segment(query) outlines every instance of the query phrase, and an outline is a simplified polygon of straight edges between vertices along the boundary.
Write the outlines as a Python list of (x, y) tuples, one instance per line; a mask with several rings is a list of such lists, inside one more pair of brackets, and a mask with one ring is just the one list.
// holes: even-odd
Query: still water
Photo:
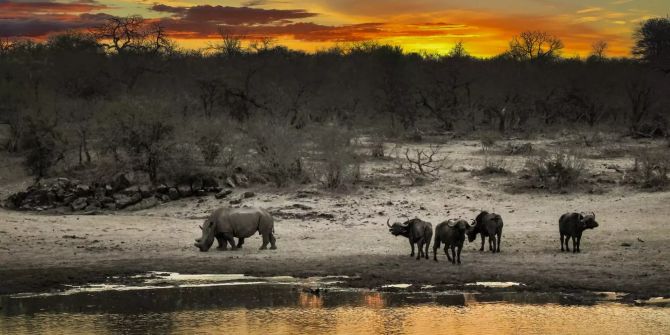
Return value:
[(602, 298), (590, 298), (558, 293), (499, 292), (493, 293), (435, 291), (427, 292), (351, 290), (328, 287), (317, 292), (294, 284), (274, 282), (239, 282), (216, 286), (203, 285), (135, 288), (78, 292), (70, 294), (13, 296), (1, 298), (0, 327), (1, 334), (234, 334), (560, 334), (670, 334), (670, 308), (628, 305)]

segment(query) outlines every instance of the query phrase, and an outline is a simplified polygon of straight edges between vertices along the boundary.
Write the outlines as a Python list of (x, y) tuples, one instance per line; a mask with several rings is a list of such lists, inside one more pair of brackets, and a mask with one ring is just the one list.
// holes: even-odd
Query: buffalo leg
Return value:
[(564, 236), (562, 233), (560, 236), (561, 251), (564, 252)]
[(419, 249), (417, 253), (416, 258), (417, 260), (421, 259), (422, 256), (423, 258), (423, 239), (422, 239), (418, 241), (420, 242), (415, 243), (417, 244), (416, 245)]
[(430, 244), (430, 240), (429, 238), (426, 242), (425, 247), (425, 254), (424, 252), (425, 259), (429, 259), (429, 252), (428, 254)]
[(453, 257), (451, 261), (452, 261), (452, 264), (455, 264), (456, 262), (456, 257), (455, 246), (453, 243), (451, 246), (451, 252)]
[(273, 233), (270, 233), (269, 238), (270, 243), (271, 245), (270, 249), (273, 250), (277, 249), (276, 244), (276, 238), (275, 238)]
[(218, 242), (218, 246), (217, 249), (220, 250), (224, 251), (227, 250), (227, 245), (228, 243), (226, 239), (225, 239), (221, 236), (216, 236), (217, 242)]
[(494, 253), (496, 252), (496, 239), (495, 234), (491, 234), (490, 236), (489, 234), (489, 243), (490, 251)]
[(452, 259), (449, 253), (449, 245), (447, 244), (445, 244), (444, 251), (446, 255), (449, 262), (453, 261), (452, 260)]
[(500, 250), (501, 238), (501, 233), (498, 233), (497, 236), (497, 251), (499, 254)]
[(576, 237), (576, 248), (573, 247), (573, 249), (575, 249), (577, 253), (580, 253), (581, 249), (580, 251), (581, 237)]
[(438, 262), (437, 258), (436, 253), (437, 255), (437, 250), (439, 249), (440, 245), (440, 241), (437, 239), (436, 239), (433, 246), (434, 261)]
[(579, 250), (577, 250), (578, 246), (576, 242), (577, 238), (573, 236), (572, 239), (573, 249), (573, 253), (575, 253)]
[(480, 251), (483, 251), (484, 250), (485, 238), (484, 234), (481, 234), (481, 244)]
[(414, 243), (410, 240), (411, 252), (410, 256), (413, 257), (415, 253), (414, 247)]
[(569, 246), (570, 236), (566, 235), (565, 238), (565, 248), (568, 253), (570, 251)]
[(239, 238), (238, 241), (237, 246), (238, 250), (240, 248), (242, 248), (242, 246), (244, 243), (244, 238)]
[(460, 256), (461, 254), (462, 246), (459, 246), (455, 249), (457, 249), (457, 260), (458, 264), (461, 264)]

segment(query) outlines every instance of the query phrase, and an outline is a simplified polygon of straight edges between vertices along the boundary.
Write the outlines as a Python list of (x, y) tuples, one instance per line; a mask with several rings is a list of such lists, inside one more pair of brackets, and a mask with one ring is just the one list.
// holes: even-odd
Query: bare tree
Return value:
[(629, 119), (629, 127), (630, 131), (633, 135), (644, 136), (649, 136), (646, 134), (642, 134), (639, 129), (643, 120), (650, 112), (652, 105), (653, 95), (651, 86), (646, 82), (642, 80), (632, 80), (626, 87), (627, 96), (631, 107)]
[(411, 149), (406, 147), (404, 154), (404, 161), (399, 164), (399, 168), (415, 182), (422, 178), (426, 178), (437, 179), (446, 159), (447, 158), (438, 158), (440, 151), (440, 147), (432, 144), (427, 149), (419, 148)]
[(173, 44), (168, 38), (164, 28), (158, 23), (147, 23), (145, 19), (138, 15), (123, 17), (110, 17), (101, 25), (93, 29), (93, 34), (99, 41), (100, 45), (119, 54), (132, 51), (137, 52), (151, 52), (156, 53), (162, 51), (173, 50)]
[(510, 42), (510, 53), (512, 57), (518, 60), (542, 60), (557, 58), (564, 46), (561, 40), (554, 36), (546, 32), (540, 31), (524, 31), (518, 36), (514, 36)]
[(597, 59), (597, 60), (601, 60), (605, 58), (606, 56), (606, 51), (608, 48), (608, 43), (603, 40), (599, 40), (592, 43), (591, 47), (592, 49), (591, 53), (591, 57), (593, 57)]

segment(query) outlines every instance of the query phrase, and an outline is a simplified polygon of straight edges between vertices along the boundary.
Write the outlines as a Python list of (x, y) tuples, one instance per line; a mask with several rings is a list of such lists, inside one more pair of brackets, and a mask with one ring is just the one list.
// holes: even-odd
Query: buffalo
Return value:
[[(411, 256), (414, 256), (414, 244), (417, 244), (418, 248), (417, 259), (418, 260), (422, 257), (429, 258), (428, 253), (430, 243), (433, 233), (432, 224), (429, 222), (423, 221), (417, 218), (415, 218), (402, 223), (395, 223), (392, 225), (389, 224), (390, 219), (386, 221), (390, 231), (395, 236), (401, 235), (408, 238), (411, 248)], [(425, 246), (425, 253), (424, 250), (424, 244)]]
[(503, 225), (503, 221), (500, 215), (494, 213), (490, 213), (486, 211), (482, 211), (476, 218), (472, 226), (467, 233), (469, 242), (473, 242), (476, 238), (477, 234), (481, 234), (481, 244), (480, 251), (484, 250), (485, 237), (489, 237), (489, 250), (493, 252), (500, 252), (500, 247)]
[[(437, 261), (437, 251), (439, 248), (441, 243), (445, 243), (444, 251), (447, 256), (448, 260), (455, 264), (457, 262), (461, 264), (460, 255), (464, 244), (466, 231), (470, 230), (470, 225), (465, 220), (459, 219), (457, 220), (451, 220), (445, 221), (437, 225), (435, 229), (435, 236), (433, 250), (434, 260)], [(448, 248), (451, 248), (453, 258), (449, 255)]]
[(561, 251), (564, 252), (564, 242), (565, 244), (565, 251), (570, 251), (568, 244), (570, 238), (572, 238), (573, 244), (573, 253), (577, 253), (580, 252), (580, 242), (583, 231), (587, 229), (593, 229), (599, 226), (598, 222), (596, 222), (594, 213), (584, 214), (586, 213), (564, 213), (559, 220), (559, 228), (561, 247)]

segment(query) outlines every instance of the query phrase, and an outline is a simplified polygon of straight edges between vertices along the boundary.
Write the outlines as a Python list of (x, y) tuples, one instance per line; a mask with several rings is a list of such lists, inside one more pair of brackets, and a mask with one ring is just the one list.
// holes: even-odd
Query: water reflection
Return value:
[(60, 296), (17, 298), (3, 297), (0, 321), (0, 334), (54, 333), (63, 334), (161, 333), (188, 334), (325, 334), (517, 334), (521, 333), (548, 334), (563, 334), (567, 324), (571, 332), (587, 334), (615, 333), (619, 334), (652, 333), (670, 329), (670, 309), (624, 305), (610, 302), (597, 303), (593, 300), (562, 294), (536, 293), (425, 293), (358, 291), (332, 289), (316, 293), (293, 286), (283, 285), (235, 286), (186, 288), (175, 287), (156, 290), (99, 292)]

